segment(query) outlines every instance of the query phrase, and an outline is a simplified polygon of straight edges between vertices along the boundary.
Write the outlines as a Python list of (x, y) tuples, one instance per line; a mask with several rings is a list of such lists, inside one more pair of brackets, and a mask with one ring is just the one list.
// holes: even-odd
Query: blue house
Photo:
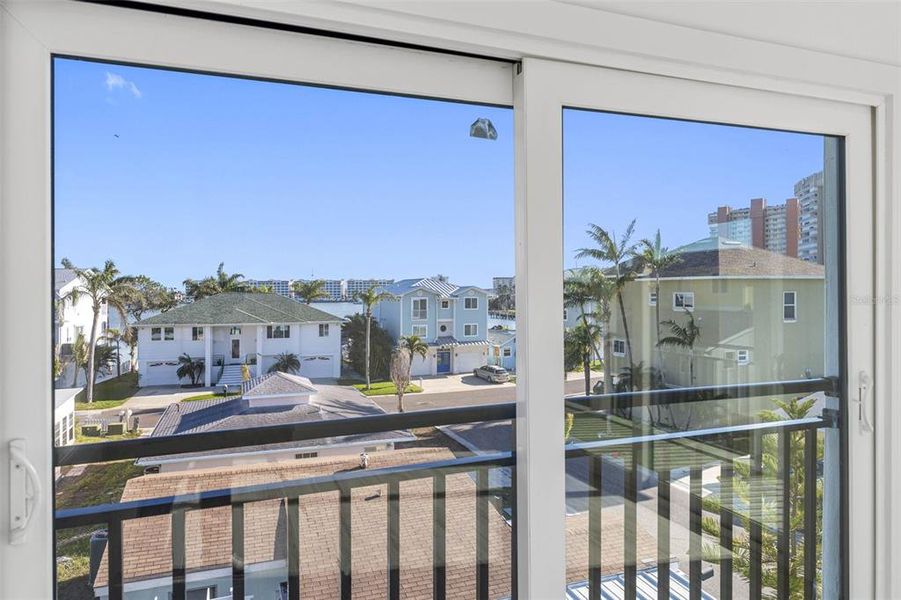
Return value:
[(487, 363), (489, 344), (487, 340), (488, 328), (488, 292), (475, 286), (458, 286), (439, 278), (403, 279), (381, 288), (393, 296), (392, 300), (382, 301), (374, 309), (375, 319), (396, 339), (405, 336), (416, 335), (428, 343), (429, 351), (425, 359), (417, 355), (413, 358), (412, 375), (419, 376), (470, 372)]

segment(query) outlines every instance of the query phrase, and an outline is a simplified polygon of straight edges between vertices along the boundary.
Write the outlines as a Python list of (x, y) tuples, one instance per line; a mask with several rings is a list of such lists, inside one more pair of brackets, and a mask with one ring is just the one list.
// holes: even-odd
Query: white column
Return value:
[[(264, 326), (257, 326), (256, 333), (256, 352), (257, 356), (256, 373), (258, 377), (262, 375), (263, 349)], [(299, 336), (299, 330), (297, 333)]]
[(565, 469), (564, 446), (561, 433), (564, 427), (563, 346), (563, 263), (562, 150), (561, 107), (553, 96), (554, 92), (540, 82), (547, 74), (547, 64), (526, 59), (514, 85), (515, 123), (517, 132), (515, 166), (516, 186), (515, 214), (516, 252), (517, 359), (516, 420), (518, 571), (519, 596), (525, 598), (560, 598), (564, 593), (566, 581), (565, 510)]
[(204, 383), (206, 387), (210, 387), (212, 384), (212, 326), (204, 326), (203, 330), (204, 342), (205, 368)]

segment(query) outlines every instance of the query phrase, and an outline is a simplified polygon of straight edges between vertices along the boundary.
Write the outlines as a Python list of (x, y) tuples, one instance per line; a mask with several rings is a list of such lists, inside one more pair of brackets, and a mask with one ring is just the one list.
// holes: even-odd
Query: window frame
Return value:
[[(611, 352), (613, 356), (620, 357), (625, 357), (627, 348), (625, 339), (619, 338), (613, 338), (611, 346)], [(618, 344), (621, 346), (622, 350), (616, 350)]]
[[(674, 311), (692, 312), (695, 308), (695, 291), (674, 291), (672, 298), (672, 307)], [(677, 296), (682, 296), (682, 306), (677, 305)], [(691, 299), (691, 305), (687, 307), (685, 305), (685, 300), (690, 297)]]
[[(465, 296), (464, 299), (464, 303), (463, 310), (479, 310), (480, 303), (478, 296)], [(471, 300), (474, 306), (468, 306)]]
[[(794, 290), (783, 290), (782, 295), (782, 317), (783, 323), (796, 323), (798, 320), (798, 293)], [(786, 317), (786, 311), (790, 306), (793, 315), (790, 319)], [(786, 302), (786, 294), (791, 294), (793, 299), (791, 303)]]
[(266, 326), (266, 339), (291, 339), (291, 328), (290, 324), (272, 324)]
[(162, 327), (150, 327), (150, 341), (162, 341)]
[(163, 326), (163, 341), (175, 341), (176, 337), (175, 336), (175, 327), (171, 326)]
[[(428, 297), (415, 297), (411, 299), (411, 321), (425, 321), (429, 319), (428, 312)], [(420, 309), (418, 313), (424, 316), (417, 316), (417, 309), (416, 307), (417, 303), (424, 303), (424, 308)]]
[(319, 323), (318, 326), (318, 337), (322, 338), (323, 337), (329, 337), (330, 333), (329, 323)]
[(201, 326), (192, 326), (191, 335), (191, 341), (204, 341), (204, 337), (205, 327)]
[(658, 301), (658, 297), (657, 292), (653, 291), (649, 291), (648, 294), (648, 306), (655, 307), (657, 306)]
[[(464, 323), (464, 330), (463, 337), (479, 337), (479, 323)], [(472, 333), (466, 334), (467, 328), (474, 328)]]
[[(411, 323), (411, 335), (416, 336), (422, 339), (427, 339), (428, 333), (428, 323)], [(424, 331), (421, 334), (417, 333), (416, 334), (417, 328), (420, 328)]]

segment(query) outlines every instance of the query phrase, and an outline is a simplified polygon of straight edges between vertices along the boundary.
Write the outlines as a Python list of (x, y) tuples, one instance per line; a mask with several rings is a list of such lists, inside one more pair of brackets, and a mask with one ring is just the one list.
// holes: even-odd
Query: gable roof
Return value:
[[(221, 431), (316, 421), (325, 421), (369, 415), (384, 414), (370, 399), (355, 401), (344, 399), (331, 400), (317, 395), (309, 404), (257, 407), (251, 406), (249, 398), (216, 398), (191, 402), (172, 403), (164, 411), (151, 435), (158, 437), (210, 431)], [(292, 442), (246, 446), (227, 451), (228, 454), (254, 453), (288, 449), (310, 448), (331, 445), (339, 445), (409, 441), (416, 439), (408, 431), (390, 431), (374, 433), (337, 436)], [(173, 455), (141, 458), (135, 463), (143, 466), (160, 464), (166, 462), (178, 462), (194, 458), (221, 456), (224, 452), (220, 449), (210, 451), (190, 452)], [(286, 381), (281, 378), (270, 378), (266, 381)]]
[(244, 381), (242, 385), (242, 395), (246, 398), (311, 394), (316, 393), (317, 390), (308, 378), (276, 371)]
[(258, 293), (228, 292), (206, 297), (189, 304), (184, 304), (138, 322), (136, 326), (159, 325), (240, 325), (321, 322), (341, 322), (342, 318), (274, 293)]
[(473, 290), (485, 293), (485, 291), (475, 286), (459, 286), (455, 284), (435, 278), (417, 278), (412, 279), (403, 279), (381, 288), (381, 289), (395, 296), (402, 296), (411, 292), (420, 291), (427, 291), (435, 294), (441, 297), (454, 297), (466, 291)]

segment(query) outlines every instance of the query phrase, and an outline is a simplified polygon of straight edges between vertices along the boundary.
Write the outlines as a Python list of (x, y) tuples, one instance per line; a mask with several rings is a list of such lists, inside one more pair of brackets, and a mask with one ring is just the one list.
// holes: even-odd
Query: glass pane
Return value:
[(840, 213), (837, 183), (841, 140), (813, 135), (569, 109), (564, 111), (564, 273), (567, 452), (567, 565), (569, 592), (599, 599), (603, 594), (656, 597), (783, 597), (834, 597), (839, 584), (838, 523), (841, 490), (838, 473), (839, 445), (833, 379), (839, 375), (840, 338), (838, 237)]
[[(54, 319), (57, 468), (59, 597), (70, 599), (114, 596), (121, 580), (126, 598), (246, 598), (335, 598), (351, 588), (356, 597), (385, 597), (395, 587), (402, 597), (425, 597), (441, 587), (449, 597), (509, 597), (512, 591), (512, 469), (511, 446), (516, 342), (512, 278), (493, 279), (513, 272), (513, 126), (512, 109), (58, 57), (54, 62), (54, 229), (56, 313)], [(413, 427), (403, 413), (499, 403), (500, 409)], [(125, 501), (166, 506), (139, 514), (120, 512)], [(97, 516), (75, 518), (69, 509), (109, 503)], [(88, 456), (85, 443), (100, 448)]]

